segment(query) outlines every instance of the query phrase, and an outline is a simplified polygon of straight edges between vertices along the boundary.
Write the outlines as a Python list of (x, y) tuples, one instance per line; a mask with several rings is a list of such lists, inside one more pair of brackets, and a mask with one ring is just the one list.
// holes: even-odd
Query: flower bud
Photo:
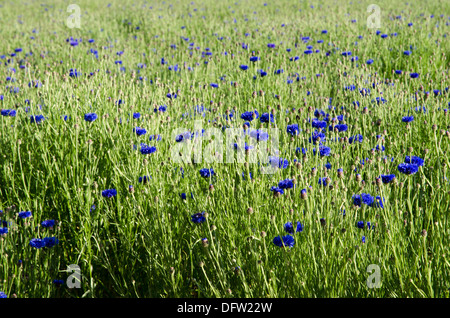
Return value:
[(307, 197), (307, 193), (306, 189), (302, 189), (300, 195), (301, 199), (305, 200)]

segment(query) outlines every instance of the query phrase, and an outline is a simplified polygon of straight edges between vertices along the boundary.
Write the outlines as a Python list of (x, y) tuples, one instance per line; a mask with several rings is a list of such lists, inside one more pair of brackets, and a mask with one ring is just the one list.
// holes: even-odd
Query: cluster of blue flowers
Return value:
[(374, 197), (369, 194), (363, 193), (362, 194), (358, 195), (360, 194), (353, 195), (352, 200), (353, 198), (353, 205), (361, 207), (363, 203), (364, 204), (370, 207), (379, 208), (384, 208), (384, 204), (383, 203), (385, 200), (379, 196)]

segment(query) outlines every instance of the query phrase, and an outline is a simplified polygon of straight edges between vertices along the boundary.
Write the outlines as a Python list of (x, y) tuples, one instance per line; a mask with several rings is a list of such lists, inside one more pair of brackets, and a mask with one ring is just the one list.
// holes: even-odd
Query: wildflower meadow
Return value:
[(0, 298), (448, 298), (450, 288), (450, 91), (450, 1), (325, 0), (206, 0), (0, 1)]

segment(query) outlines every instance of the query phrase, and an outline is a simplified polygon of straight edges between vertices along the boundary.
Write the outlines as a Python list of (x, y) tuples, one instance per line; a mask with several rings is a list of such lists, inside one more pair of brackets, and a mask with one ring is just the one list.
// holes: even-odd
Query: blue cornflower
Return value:
[(43, 240), (44, 245), (45, 243), (45, 247), (49, 247), (50, 248), (58, 244), (59, 244), (59, 240), (55, 237), (45, 237)]
[(55, 224), (55, 221), (53, 220), (46, 220), (42, 222), (41, 221), (41, 226), (45, 228), (53, 228)]
[(326, 137), (325, 134), (316, 130), (317, 131), (314, 131), (309, 139), (309, 142), (315, 144), (316, 144), (317, 141), (321, 142), (325, 141)]
[(375, 101), (377, 104), (378, 106), (380, 103), (380, 101), (383, 105), (386, 101), (383, 97), (376, 97), (375, 100), (372, 100), (373, 103)]
[(182, 200), (186, 200), (187, 196), (186, 197), (186, 193), (181, 193), (180, 196)]
[(158, 108), (154, 108), (154, 111), (155, 113), (159, 111), (162, 112), (166, 112), (167, 108), (167, 107), (166, 105), (162, 105)]
[(18, 213), (18, 217), (24, 219), (32, 216), (32, 212), (30, 211), (23, 211)]
[[(294, 234), (294, 227), (292, 222), (287, 222), (284, 226), (285, 231), (290, 234)], [(302, 232), (303, 230), (303, 224), (302, 226), (301, 222), (297, 221), (297, 226), (295, 230), (297, 232)]]
[(320, 109), (316, 109), (314, 112), (314, 116), (317, 118), (324, 117), (326, 117), (327, 114), (322, 110)]
[(38, 115), (34, 116), (30, 116), (31, 123), (39, 123), (44, 120), (45, 120), (45, 117), (42, 115)]
[(346, 124), (336, 124), (338, 125), (333, 126), (335, 127), (329, 126), (329, 131), (333, 131), (335, 129), (339, 130), (338, 131), (338, 132), (342, 132), (347, 131), (348, 127)]
[(141, 146), (140, 152), (144, 155), (149, 154), (156, 152), (157, 148), (155, 146), (151, 146), (143, 145), (145, 146)]
[[(329, 156), (331, 151), (332, 150), (328, 147), (324, 146), (320, 146), (319, 145), (318, 152), (322, 158), (324, 156)], [(314, 148), (313, 151), (314, 155), (316, 155), (316, 150), (318, 149)]]
[(297, 155), (301, 153), (304, 154), (306, 154), (307, 150), (307, 148), (303, 148), (297, 147), (296, 149), (296, 153)]
[(247, 121), (251, 121), (255, 118), (259, 118), (259, 114), (256, 110), (254, 111), (248, 111), (241, 114), (241, 119), (243, 119)]
[(402, 118), (402, 122), (407, 123), (411, 122), (415, 119), (414, 118), (413, 116), (406, 116)]
[(414, 79), (415, 78), (419, 77), (419, 74), (417, 73), (410, 73), (410, 77)]
[(239, 66), (241, 70), (245, 70), (244, 71), (248, 69), (248, 66), (246, 65), (241, 65)]
[(358, 135), (352, 136), (349, 138), (349, 143), (352, 144), (354, 142), (359, 141), (361, 144), (363, 140), (363, 136), (360, 134), (356, 134)]
[(115, 189), (107, 189), (102, 191), (102, 196), (106, 198), (110, 198), (116, 196), (117, 194), (117, 190)]
[(147, 133), (146, 129), (139, 127), (135, 127), (134, 129), (133, 127), (133, 132), (137, 133), (135, 134), (139, 136), (144, 135)]
[(374, 202), (374, 198), (369, 194), (362, 193), (361, 195), (362, 203), (367, 204), (365, 205), (371, 206), (373, 203)]
[(318, 184), (320, 185), (327, 186), (327, 177), (323, 177), (325, 178), (319, 178)]
[(363, 221), (358, 221), (357, 223), (357, 227), (361, 229), (363, 229), (365, 226), (365, 222)]
[(95, 113), (88, 113), (84, 115), (84, 120), (90, 122), (91, 122), (95, 121), (98, 117), (99, 116)]
[(252, 56), (251, 58), (250, 56), (250, 61), (253, 62), (259, 61), (260, 59), (260, 58), (256, 56)]
[(376, 196), (376, 197), (373, 201), (369, 206), (376, 208), (384, 208), (383, 202), (384, 200), (384, 198), (379, 197), (381, 196)]
[(398, 171), (404, 174), (405, 174), (409, 175), (414, 174), (418, 171), (418, 167), (416, 164), (402, 163), (398, 165)]
[(424, 160), (422, 158), (415, 156), (406, 156), (404, 162), (407, 163), (414, 164), (418, 166), (423, 166), (424, 164)]
[(307, 195), (307, 191), (306, 189), (302, 189), (300, 192), (300, 196), (302, 199), (306, 199)]
[(4, 235), (8, 233), (8, 228), (6, 227), (1, 227), (0, 230), (0, 235)]
[(298, 124), (292, 124), (287, 126), (287, 133), (288, 133), (293, 136), (298, 135), (299, 131), (299, 129)]
[(361, 206), (362, 202), (363, 203), (367, 205), (370, 206), (373, 204), (374, 198), (369, 194), (362, 193), (361, 195), (355, 195), (351, 198), (353, 198), (353, 204), (356, 206)]
[(70, 69), (69, 72), (69, 76), (72, 77), (77, 77), (81, 75), (82, 75), (82, 73), (77, 71), (77, 69)]
[(273, 123), (274, 122), (274, 118), (273, 114), (265, 113), (260, 116), (260, 122), (263, 123), (268, 123), (269, 121)]
[(380, 177), (381, 179), (384, 184), (387, 184), (393, 181), (395, 177), (395, 174), (391, 174), (389, 175), (381, 175)]
[(282, 237), (278, 236), (273, 239), (273, 242), (276, 246), (281, 247), (293, 247), (295, 244), (295, 240), (292, 236), (288, 235)]
[(278, 194), (284, 194), (284, 190), (281, 188), (274, 186), (272, 186), (270, 190), (271, 191), (275, 194), (273, 195)]
[(191, 219), (193, 223), (199, 224), (204, 222), (206, 220), (205, 215), (204, 217), (205, 212), (200, 212), (202, 213), (198, 213), (191, 215)]
[(16, 115), (16, 110), (12, 109), (3, 109), (5, 110), (1, 110), (1, 114), (2, 116), (6, 116), (15, 117)]
[(38, 249), (41, 248), (45, 247), (45, 243), (44, 240), (43, 240), (39, 238), (35, 238), (35, 239), (30, 240), (29, 244), (30, 246)]
[(360, 90), (360, 94), (363, 96), (370, 95), (371, 92), (370, 89), (369, 89), (364, 88)]
[(327, 127), (327, 123), (326, 121), (322, 121), (314, 119), (312, 121), (312, 127), (319, 129), (323, 129)]
[(141, 116), (141, 114), (139, 113), (133, 113), (133, 118), (135, 119), (139, 119)]
[(64, 281), (60, 279), (54, 279), (52, 282), (54, 285), (58, 287), (64, 284)]
[(212, 176), (216, 174), (215, 173), (213, 169), (214, 168), (206, 169), (208, 168), (204, 168), (199, 171), (201, 176), (204, 178), (207, 178)]
[(294, 186), (293, 181), (290, 179), (287, 179), (280, 181), (278, 185), (279, 188), (282, 189), (286, 189), (293, 188)]
[(382, 145), (377, 145), (375, 148), (376, 151), (385, 151), (385, 147)]

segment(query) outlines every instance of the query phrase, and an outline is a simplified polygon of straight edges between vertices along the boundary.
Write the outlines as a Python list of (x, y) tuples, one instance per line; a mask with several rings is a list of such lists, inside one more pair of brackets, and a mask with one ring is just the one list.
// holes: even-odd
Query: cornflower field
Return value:
[(161, 1), (130, 0), (118, 1), (24, 1), (0, 0), (0, 26), (0, 298), (449, 298), (450, 285), (450, 171), (449, 58), (450, 2), (436, 0), (386, 1), (281, 0)]

